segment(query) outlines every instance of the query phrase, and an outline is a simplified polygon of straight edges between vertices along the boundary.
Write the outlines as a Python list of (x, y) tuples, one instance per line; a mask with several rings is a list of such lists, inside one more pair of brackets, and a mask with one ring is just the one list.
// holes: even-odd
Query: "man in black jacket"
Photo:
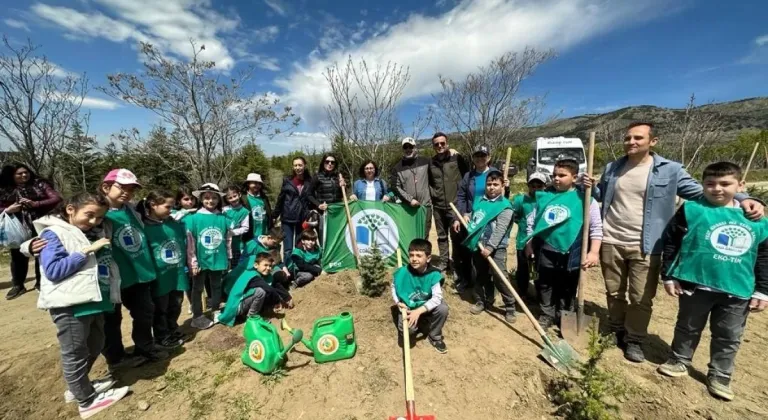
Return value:
[[(453, 260), (453, 268), (460, 267), (457, 271), (457, 277), (461, 278), (471, 275), (471, 271), (464, 270), (470, 266), (467, 250), (460, 245), (464, 231), (458, 232), (451, 230), (451, 223), (453, 219), (450, 204), (456, 200), (460, 181), (469, 169), (466, 160), (459, 154), (452, 154), (448, 145), (447, 136), (441, 132), (436, 132), (432, 137), (432, 144), (435, 154), (430, 161), (430, 176), (429, 181), (440, 256), (440, 263), (437, 268), (444, 272), (448, 267), (449, 262)], [(449, 234), (453, 245), (453, 254), (449, 253)]]
[(426, 224), (423, 238), (427, 239), (431, 230), (432, 214), (432, 206), (429, 182), (429, 173), (430, 159), (426, 157), (418, 156), (416, 149), (416, 142), (412, 137), (407, 137), (402, 140), (403, 154), (403, 158), (394, 166), (390, 183), (397, 198), (407, 205), (414, 207), (421, 206), (425, 206), (427, 211), (426, 218)]

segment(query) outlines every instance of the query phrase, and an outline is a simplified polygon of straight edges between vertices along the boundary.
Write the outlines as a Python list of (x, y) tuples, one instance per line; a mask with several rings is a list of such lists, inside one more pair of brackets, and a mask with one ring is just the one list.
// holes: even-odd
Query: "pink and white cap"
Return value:
[(122, 185), (135, 185), (141, 187), (141, 184), (139, 184), (136, 176), (129, 170), (121, 168), (122, 169), (114, 169), (109, 172), (104, 178), (103, 182), (115, 182)]

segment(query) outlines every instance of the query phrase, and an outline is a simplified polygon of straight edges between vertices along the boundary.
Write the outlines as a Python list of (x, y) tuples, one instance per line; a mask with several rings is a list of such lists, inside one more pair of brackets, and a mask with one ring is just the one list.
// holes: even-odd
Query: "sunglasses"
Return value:
[(412, 145), (403, 145), (403, 149), (412, 149), (415, 147)]
[(325, 164), (334, 164), (335, 166), (336, 162), (335, 160), (327, 160), (326, 159)]
[(435, 142), (437, 143), (433, 143), (433, 147), (442, 147), (446, 146), (447, 143), (445, 142)]

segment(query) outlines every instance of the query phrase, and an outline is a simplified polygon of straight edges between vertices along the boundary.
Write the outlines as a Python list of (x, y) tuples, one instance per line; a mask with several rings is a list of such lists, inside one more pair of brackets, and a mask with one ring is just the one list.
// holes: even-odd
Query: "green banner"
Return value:
[[(426, 210), (423, 206), (416, 208), (399, 204), (368, 201), (356, 201), (349, 204), (351, 216), (359, 252), (363, 257), (375, 244), (387, 260), (387, 264), (392, 267), (397, 265), (396, 248), (400, 247), (403, 258), (403, 264), (407, 263), (408, 247), (412, 239), (424, 237)], [(324, 234), (325, 242), (322, 264), (324, 272), (333, 273), (347, 269), (356, 269), (356, 264), (343, 203), (329, 206), (326, 214)]]

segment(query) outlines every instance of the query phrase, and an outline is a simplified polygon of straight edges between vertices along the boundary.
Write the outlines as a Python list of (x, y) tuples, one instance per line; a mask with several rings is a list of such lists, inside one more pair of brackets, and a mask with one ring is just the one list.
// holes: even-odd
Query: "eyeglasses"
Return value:
[(114, 185), (113, 186), (120, 190), (120, 191), (128, 193), (132, 193), (136, 191), (137, 187), (138, 186), (132, 185), (122, 185), (116, 182), (112, 184)]
[(336, 161), (334, 160), (327, 160), (326, 159), (325, 164), (330, 164), (335, 165), (336, 163)]
[(433, 147), (442, 147), (446, 146), (447, 143), (445, 142), (435, 142), (437, 143), (433, 143)]
[(367, 171), (375, 171), (375, 168), (373, 167), (365, 167), (364, 169)]

